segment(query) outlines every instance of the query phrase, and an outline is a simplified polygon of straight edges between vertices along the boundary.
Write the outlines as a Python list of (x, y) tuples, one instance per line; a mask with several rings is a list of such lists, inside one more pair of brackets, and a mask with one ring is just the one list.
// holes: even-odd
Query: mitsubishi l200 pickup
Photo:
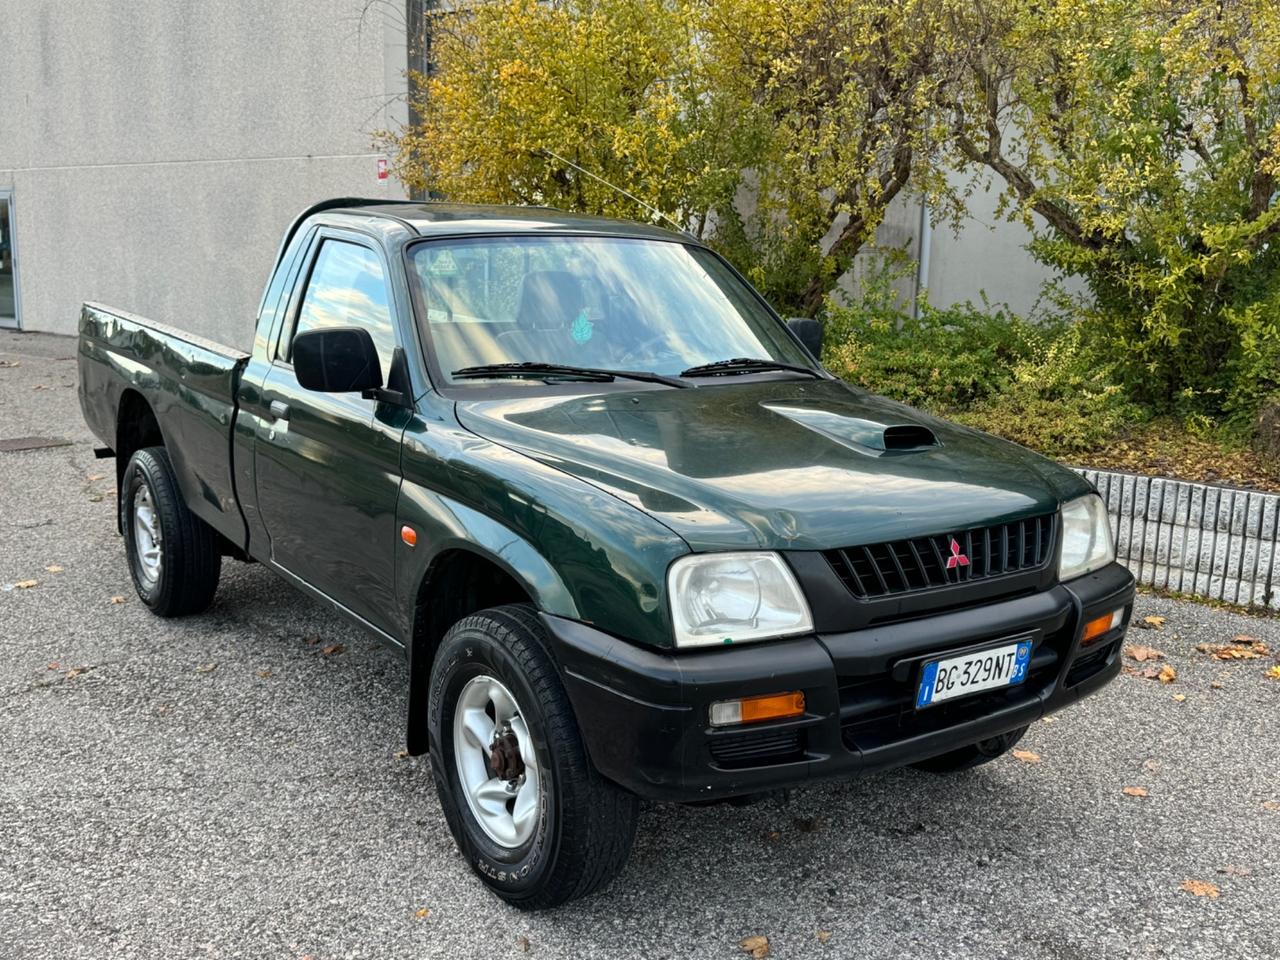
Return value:
[(288, 228), (262, 300), (250, 354), (92, 302), (83, 307), (78, 351), (82, 413), (117, 468), (120, 531), (137, 596), (158, 616), (197, 615), (212, 603), (223, 557), (256, 561), (407, 656), (407, 751), (427, 754), (444, 816), (467, 863), (499, 897), (525, 909), (550, 907), (601, 888), (622, 868), (634, 836), (639, 801), (719, 801), (910, 764), (943, 774), (988, 762), (1011, 748), (1035, 720), (1097, 690), (1120, 672), (1120, 646), (1131, 615), (1135, 580), (1116, 561), (1103, 502), (1080, 475), (1015, 445), (864, 392), (823, 370), (815, 322), (784, 322), (728, 263), (693, 238), (653, 227), (537, 209), (345, 199), (312, 206)]

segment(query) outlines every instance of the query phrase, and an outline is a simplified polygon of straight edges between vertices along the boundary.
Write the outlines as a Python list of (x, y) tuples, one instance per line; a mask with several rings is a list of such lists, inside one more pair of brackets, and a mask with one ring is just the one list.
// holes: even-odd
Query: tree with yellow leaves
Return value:
[(942, 39), (936, 0), (555, 0), (495, 0), (469, 4), (435, 16), (432, 39), (436, 68), (431, 77), (416, 77), (414, 105), (421, 124), (393, 135), (397, 174), (408, 184), (458, 201), (539, 204), (616, 216), (651, 219), (646, 203), (728, 255), (780, 309), (815, 314), (862, 244), (872, 236), (887, 206), (914, 174), (922, 185), (930, 180), (932, 142), (925, 112), (937, 97), (933, 89), (935, 47)]
[(1280, 389), (1280, 214), (1277, 174), (1280, 160), (1280, 5), (1270, 0), (958, 0), (949, 6), (946, 30), (956, 41), (955, 73), (939, 103), (951, 132), (952, 164), (962, 169), (995, 175), (1011, 213), (1038, 233), (1032, 250), (1043, 260), (1090, 283), (1086, 328), (1100, 354), (1118, 363), (1131, 392), (1150, 407), (1200, 418), (1226, 416), (1245, 426), (1262, 399)]

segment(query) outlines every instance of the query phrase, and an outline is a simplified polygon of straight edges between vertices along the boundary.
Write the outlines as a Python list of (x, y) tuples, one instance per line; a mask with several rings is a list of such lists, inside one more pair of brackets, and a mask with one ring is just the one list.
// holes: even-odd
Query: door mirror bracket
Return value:
[(403, 392), (383, 387), (364, 389), (361, 393), (362, 399), (369, 399), (381, 403), (386, 403), (398, 406), (405, 407), (409, 405)]

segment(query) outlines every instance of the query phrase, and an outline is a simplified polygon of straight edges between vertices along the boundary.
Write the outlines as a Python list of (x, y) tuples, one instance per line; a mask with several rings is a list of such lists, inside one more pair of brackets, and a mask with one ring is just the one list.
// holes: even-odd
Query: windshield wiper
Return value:
[(616, 370), (527, 361), (523, 362), (495, 363), (462, 368), (452, 372), (451, 376), (458, 379), (476, 379), (502, 377), (537, 379), (573, 379), (597, 382), (610, 382), (618, 378), (663, 384), (680, 388), (691, 386), (678, 379), (653, 372)]
[(824, 378), (821, 373), (810, 367), (759, 358), (742, 357), (708, 363), (691, 367), (682, 371), (681, 377), (718, 376), (772, 370), (783, 370), (807, 374), (816, 378)]

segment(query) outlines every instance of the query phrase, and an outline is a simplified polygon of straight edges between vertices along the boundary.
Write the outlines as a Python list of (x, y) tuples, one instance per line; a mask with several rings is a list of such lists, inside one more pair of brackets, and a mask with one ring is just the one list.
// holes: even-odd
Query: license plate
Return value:
[(943, 701), (995, 688), (1020, 684), (1025, 680), (1033, 645), (1031, 640), (1027, 639), (975, 652), (929, 662), (924, 665), (917, 694), (917, 708), (924, 708)]

